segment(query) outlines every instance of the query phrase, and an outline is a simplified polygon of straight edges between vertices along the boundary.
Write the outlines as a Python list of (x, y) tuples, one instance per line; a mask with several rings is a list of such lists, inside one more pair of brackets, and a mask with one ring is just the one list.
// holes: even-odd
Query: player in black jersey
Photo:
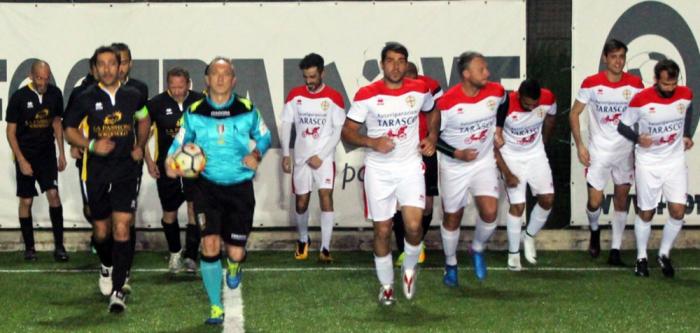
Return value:
[[(55, 245), (54, 258), (58, 261), (67, 261), (68, 257), (63, 246), (63, 216), (61, 202), (57, 188), (58, 171), (62, 171), (66, 168), (61, 121), (63, 110), (63, 99), (61, 90), (50, 83), (51, 70), (49, 64), (41, 60), (37, 60), (32, 65), (29, 77), (32, 82), (13, 93), (9, 101), (6, 118), (7, 124), (7, 138), (15, 158), (17, 195), (20, 199), (18, 216), (25, 247), (25, 260), (37, 260), (34, 244), (31, 209), (34, 196), (38, 195), (34, 184), (38, 182), (42, 192), (46, 192)], [(57, 161), (55, 139), (57, 143), (59, 156)]]
[(183, 112), (194, 102), (203, 98), (203, 94), (190, 90), (191, 81), (189, 71), (176, 66), (167, 72), (167, 90), (148, 101), (147, 105), (152, 122), (152, 132), (155, 137), (155, 157), (151, 157), (147, 145), (145, 158), (149, 173), (156, 180), (160, 202), (163, 211), (162, 224), (170, 253), (169, 266), (170, 271), (174, 273), (179, 271), (182, 265), (181, 252), (180, 230), (177, 218), (177, 211), (184, 201), (187, 201), (188, 216), (185, 241), (184, 264), (187, 271), (193, 273), (197, 270), (197, 254), (199, 249), (200, 231), (195, 222), (191, 193), (188, 189), (190, 185), (190, 180), (183, 178), (172, 178), (166, 177), (164, 163), (168, 150), (180, 128)]
[(148, 86), (143, 82), (137, 79), (130, 77), (130, 72), (133, 66), (133, 62), (131, 53), (130, 49), (128, 45), (124, 43), (116, 42), (118, 43), (112, 43), (110, 46), (118, 52), (120, 58), (119, 75), (119, 79), (124, 85), (135, 88), (142, 94), (145, 99), (149, 98)]
[[(108, 277), (113, 263), (111, 278), (112, 284), (109, 308), (110, 312), (121, 312), (126, 308), (125, 301), (124, 285), (133, 256), (133, 249), (130, 243), (130, 225), (137, 207), (137, 198), (139, 190), (143, 153), (148, 137), (150, 126), (146, 101), (142, 94), (135, 89), (124, 85), (118, 79), (119, 58), (117, 51), (109, 47), (100, 47), (95, 52), (99, 82), (85, 90), (77, 99), (75, 107), (65, 118), (66, 136), (72, 145), (85, 149), (82, 177), (86, 184), (88, 201), (93, 220), (93, 230), (98, 254), (103, 265), (100, 283), (102, 292), (104, 272)], [(87, 138), (77, 129), (85, 117), (87, 121)], [(114, 240), (110, 247), (108, 240)]]

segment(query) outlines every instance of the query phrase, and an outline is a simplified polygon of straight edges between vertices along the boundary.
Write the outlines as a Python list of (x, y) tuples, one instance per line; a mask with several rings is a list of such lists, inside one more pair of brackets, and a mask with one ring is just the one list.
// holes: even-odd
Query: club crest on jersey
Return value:
[(34, 108), (33, 102), (32, 101), (28, 101), (27, 104), (27, 108), (30, 109)]
[(511, 117), (512, 120), (514, 121), (518, 120), (518, 118), (517, 114), (513, 114)]
[(459, 107), (457, 110), (457, 114), (463, 114), (463, 112), (464, 112), (462, 107)]
[(681, 104), (678, 104), (676, 108), (679, 113), (679, 114), (683, 114), (685, 112), (686, 108), (686, 107), (683, 103), (679, 103)]
[(655, 107), (650, 107), (649, 109), (649, 113), (652, 114), (654, 114), (656, 111)]
[(629, 89), (624, 89), (622, 93), (622, 94), (625, 99), (626, 100), (630, 100), (632, 96), (631, 90)]
[(400, 140), (402, 140), (406, 138), (407, 125), (403, 125), (405, 126), (402, 126), (394, 132), (391, 128), (386, 134), (390, 139), (396, 138)]
[(537, 115), (539, 118), (543, 118), (545, 115), (545, 111), (540, 107), (538, 107), (537, 110)]
[(303, 132), (302, 133), (302, 137), (312, 136), (315, 140), (316, 139), (320, 136), (320, 126), (318, 127), (308, 128)]
[(301, 99), (297, 99), (296, 104), (298, 105), (302, 105), (302, 100)]
[(416, 103), (416, 100), (414, 96), (410, 95), (406, 97), (405, 101), (407, 105), (411, 108), (414, 108)]
[(377, 105), (380, 106), (384, 105), (384, 101), (383, 98), (378, 98), (377, 101)]
[(601, 88), (599, 88), (598, 90), (597, 88), (597, 93), (598, 95), (602, 95), (604, 92), (605, 91)]
[(494, 111), (496, 110), (496, 105), (497, 103), (495, 101), (491, 100), (490, 99), (487, 103), (487, 108), (488, 106), (489, 110)]
[(106, 125), (113, 125), (118, 123), (122, 118), (123, 117), (121, 112), (119, 111), (117, 111), (109, 115), (104, 118), (103, 123)]
[(322, 111), (327, 111), (330, 107), (330, 103), (327, 101), (325, 100), (321, 102), (320, 106)]
[(103, 110), (103, 104), (100, 102), (96, 102), (95, 105), (95, 109), (96, 111), (100, 111)]

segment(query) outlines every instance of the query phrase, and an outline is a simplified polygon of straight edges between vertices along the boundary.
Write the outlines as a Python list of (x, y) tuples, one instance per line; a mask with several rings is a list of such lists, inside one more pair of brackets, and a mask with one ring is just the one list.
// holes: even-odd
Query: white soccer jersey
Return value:
[(664, 165), (672, 161), (685, 161), (683, 138), (686, 115), (693, 97), (692, 91), (688, 88), (683, 86), (678, 86), (671, 98), (662, 98), (654, 87), (647, 88), (633, 98), (627, 111), (623, 113), (622, 122), (626, 125), (631, 127), (639, 123), (639, 135), (646, 134), (651, 136), (653, 143), (649, 148), (643, 148), (637, 144), (635, 151), (636, 163), (648, 166), (655, 166)]
[(509, 93), (509, 107), (502, 126), (503, 130), (504, 146), (500, 149), (501, 153), (505, 155), (521, 157), (532, 156), (539, 156), (544, 153), (544, 146), (542, 142), (542, 130), (544, 121), (547, 115), (553, 116), (556, 115), (556, 104), (555, 97), (548, 89), (541, 89), (539, 105), (530, 111), (524, 110), (520, 104), (518, 91)]
[(623, 73), (621, 80), (613, 83), (607, 79), (605, 72), (600, 73), (587, 77), (583, 82), (576, 98), (580, 102), (588, 105), (589, 125), (589, 142), (588, 149), (594, 154), (598, 153), (607, 154), (618, 154), (632, 151), (632, 143), (617, 132), (617, 128), (621, 115), (626, 109), (631, 99), (644, 88), (640, 78), (627, 73)]
[(320, 156), (324, 147), (332, 137), (332, 128), (341, 128), (345, 119), (344, 103), (341, 95), (329, 86), (324, 86), (319, 92), (313, 93), (308, 90), (306, 86), (300, 86), (291, 90), (286, 100), (282, 115), (282, 121), (294, 123), (296, 131), (296, 137), (294, 145), (294, 162), (298, 165), (304, 164), (311, 156), (318, 155), (323, 160), (334, 158), (334, 149), (324, 156)]
[(400, 168), (408, 162), (421, 163), (421, 156), (419, 150), (419, 112), (432, 110), (434, 103), (431, 92), (425, 83), (419, 80), (405, 79), (400, 89), (389, 89), (382, 80), (375, 82), (360, 89), (356, 95), (347, 116), (351, 120), (360, 123), (365, 123), (368, 137), (375, 138), (386, 136), (394, 140), (395, 146), (391, 152), (385, 154), (368, 149), (365, 158), (365, 166), (370, 167), (389, 169)]
[(467, 162), (470, 166), (486, 158), (494, 159), (493, 148), (493, 141), (496, 125), (497, 108), (506, 101), (505, 89), (499, 84), (490, 82), (480, 90), (476, 96), (470, 97), (464, 94), (461, 85), (457, 85), (448, 90), (437, 102), (437, 108), (441, 113), (441, 139), (456, 149), (476, 149), (479, 153), (474, 161), (466, 162), (452, 158), (442, 153), (442, 162), (449, 164), (457, 164), (462, 165)]

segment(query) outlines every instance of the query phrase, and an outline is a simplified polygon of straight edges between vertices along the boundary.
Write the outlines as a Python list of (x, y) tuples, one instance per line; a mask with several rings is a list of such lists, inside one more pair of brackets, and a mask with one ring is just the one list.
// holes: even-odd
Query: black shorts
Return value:
[(57, 159), (54, 152), (47, 151), (46, 153), (36, 157), (26, 157), (32, 167), (33, 175), (31, 176), (26, 176), (20, 172), (19, 164), (15, 161), (16, 179), (17, 190), (16, 195), (22, 198), (29, 198), (37, 196), (36, 183), (38, 182), (42, 193), (50, 189), (57, 189), (58, 185), (57, 180), (58, 176)]
[(109, 218), (114, 211), (121, 212), (134, 213), (137, 208), (137, 200), (140, 186), (141, 178), (137, 177), (111, 182), (102, 182), (98, 180), (93, 181), (89, 179), (85, 184), (87, 189), (87, 198), (92, 218), (95, 220), (103, 220)]
[(255, 205), (255, 200), (252, 180), (233, 185), (218, 185), (201, 177), (192, 183), (192, 189), (195, 217), (202, 230), (202, 237), (209, 235), (220, 235), (226, 244), (238, 246), (245, 246), (252, 228)]
[(160, 176), (156, 181), (157, 189), (162, 210), (168, 212), (177, 211), (184, 201), (192, 202), (191, 187), (192, 179), (182, 178), (171, 178), (166, 175), (165, 168), (161, 165), (159, 165)]
[(83, 169), (82, 164), (83, 160), (81, 159), (77, 159), (76, 162), (76, 166), (78, 170), (78, 177), (83, 206), (84, 207), (88, 205), (87, 198), (87, 190), (86, 183), (83, 181), (82, 176), (82, 171)]
[(424, 174), (425, 184), (426, 196), (439, 196), (438, 185), (438, 161), (437, 154), (433, 154), (431, 157), (423, 156), (423, 162), (425, 166), (425, 170)]

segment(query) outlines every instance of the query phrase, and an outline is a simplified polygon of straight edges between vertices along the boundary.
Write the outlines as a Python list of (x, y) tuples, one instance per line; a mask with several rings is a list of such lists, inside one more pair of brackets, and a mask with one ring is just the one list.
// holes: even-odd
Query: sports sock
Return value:
[(381, 285), (386, 286), (392, 285), (394, 280), (394, 273), (391, 252), (385, 256), (381, 257), (375, 256), (375, 263), (376, 273), (379, 281)]
[(634, 228), (637, 247), (637, 259), (647, 258), (647, 246), (651, 230), (651, 222), (644, 222), (638, 215), (635, 220)]
[(446, 229), (442, 224), (440, 228), (443, 245), (443, 249), (445, 257), (446, 265), (452, 266), (457, 265), (457, 258), (456, 254), (460, 235), (460, 230), (459, 226), (456, 230), (451, 231)]
[(218, 255), (213, 257), (206, 257), (202, 253), (200, 263), (200, 271), (205, 289), (208, 297), (211, 304), (224, 308), (221, 299), (221, 295), (223, 276), (223, 271), (220, 260), (222, 256)]
[(670, 251), (677, 236), (682, 228), (684, 221), (682, 220), (673, 219), (672, 217), (669, 217), (663, 229), (662, 238), (659, 251), (659, 256), (663, 256), (670, 257)]
[(325, 249), (330, 250), (330, 246), (331, 242), (333, 229), (334, 225), (334, 211), (328, 212), (321, 212), (321, 250), (325, 248)]
[(508, 242), (508, 249), (509, 253), (515, 253), (519, 252), (520, 246), (520, 236), (522, 227), (521, 218), (508, 213), (507, 216), (507, 222), (506, 222)]
[(182, 247), (181, 248), (180, 230), (177, 218), (171, 223), (166, 223), (163, 219), (161, 222), (170, 253), (175, 253), (180, 251)]

